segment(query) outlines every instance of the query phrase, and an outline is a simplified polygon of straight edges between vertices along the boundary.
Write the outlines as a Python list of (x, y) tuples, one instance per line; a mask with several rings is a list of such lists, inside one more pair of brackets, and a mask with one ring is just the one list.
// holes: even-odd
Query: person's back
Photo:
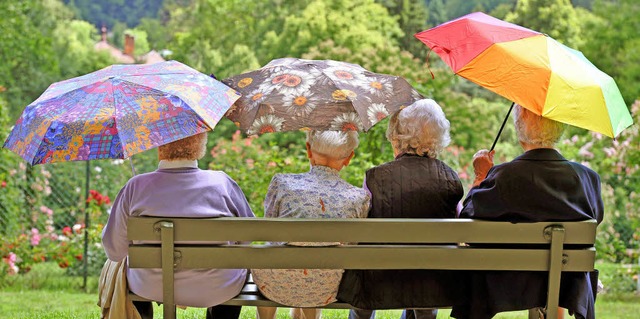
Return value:
[[(117, 196), (104, 232), (103, 243), (109, 259), (116, 261), (126, 257), (128, 244), (126, 240), (126, 219), (131, 216), (182, 217), (206, 218), (223, 217), (254, 217), (249, 207), (235, 207), (228, 203), (236, 203), (244, 198), (237, 185), (223, 172), (201, 170), (195, 167), (163, 168), (163, 162), (156, 171), (136, 176), (129, 181)], [(221, 303), (235, 296), (241, 290), (247, 275), (246, 269), (208, 269), (202, 270), (176, 271), (175, 276), (175, 304), (198, 307), (207, 307)], [(149, 299), (162, 301), (162, 276), (161, 269), (151, 269), (137, 268), (126, 271), (130, 289), (136, 294)]]
[[(564, 131), (564, 124), (544, 118), (516, 105), (514, 116), (518, 138), (525, 152), (510, 162), (493, 167), (493, 153), (483, 149), (474, 155), (474, 165), (476, 179), (464, 202), (460, 217), (465, 218), (519, 222), (554, 221), (573, 221), (594, 219), (601, 223), (603, 216), (603, 205), (598, 174), (583, 165), (566, 160), (554, 147)], [(474, 272), (467, 297), (470, 302), (466, 308), (454, 308), (451, 315), (457, 318), (491, 318), (497, 312), (538, 308), (545, 307), (548, 274), (541, 272), (513, 272)], [(596, 279), (597, 273), (562, 273), (559, 305), (576, 313), (576, 318), (595, 318), (594, 308)]]
[[(206, 132), (160, 146), (158, 153), (160, 161), (156, 171), (136, 176), (129, 180), (116, 197), (107, 223), (104, 228), (102, 242), (108, 258), (113, 261), (122, 261), (128, 255), (127, 222), (130, 216), (184, 217), (204, 218), (221, 217), (255, 217), (243, 193), (237, 184), (223, 172), (199, 170), (196, 160), (203, 156), (206, 149)], [(208, 307), (207, 318), (222, 314), (226, 317), (238, 317), (241, 307), (218, 305), (237, 295), (243, 287), (247, 277), (247, 269), (199, 269), (175, 271), (174, 280), (175, 303), (179, 305), (199, 307)], [(127, 269), (127, 278), (129, 289), (136, 294), (151, 300), (163, 301), (162, 269)], [(135, 304), (143, 318), (151, 318), (153, 314), (151, 303), (137, 302)]]
[[(340, 169), (349, 164), (358, 142), (356, 132), (320, 132), (312, 131), (308, 133), (307, 151), (311, 166), (310, 171), (302, 174), (276, 174), (271, 181), (264, 203), (266, 218), (365, 218), (369, 205), (369, 194), (364, 190), (351, 185), (342, 179), (339, 174)], [(343, 270), (339, 269), (252, 269), (253, 278), (263, 295), (272, 300), (291, 307), (310, 307), (323, 306), (335, 301)], [(260, 319), (270, 319), (275, 317), (276, 307), (257, 307)], [(320, 246), (341, 244), (337, 242), (313, 243), (290, 242), (289, 245), (305, 245)], [(312, 319), (320, 315), (314, 308), (301, 310), (306, 318)]]
[(372, 203), (368, 218), (456, 218), (456, 206), (462, 196), (463, 189), (456, 172), (440, 160), (426, 156), (420, 156), (413, 154), (401, 154), (395, 160), (370, 169), (366, 173), (366, 185), (372, 195)]
[[(455, 218), (457, 205), (463, 194), (463, 188), (456, 172), (436, 157), (449, 142), (449, 123), (440, 107), (433, 100), (422, 100), (392, 115), (386, 135), (394, 150), (395, 160), (370, 169), (366, 173), (365, 186), (371, 193), (372, 201), (368, 218)], [(425, 270), (346, 270), (340, 288), (339, 299), (362, 309), (419, 308), (428, 308), (450, 306), (457, 301), (463, 282), (454, 272)], [(370, 310), (356, 310), (350, 312), (350, 318), (368, 318), (374, 315)], [(437, 310), (412, 311), (416, 318), (435, 318)]]

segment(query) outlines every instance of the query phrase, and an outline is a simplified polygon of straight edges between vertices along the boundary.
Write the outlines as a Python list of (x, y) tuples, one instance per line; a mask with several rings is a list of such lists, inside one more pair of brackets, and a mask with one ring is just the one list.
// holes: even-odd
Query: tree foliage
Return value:
[(593, 4), (593, 14), (599, 18), (589, 20), (586, 25), (584, 38), (589, 39), (584, 46), (583, 52), (595, 65), (615, 79), (628, 104), (640, 97), (640, 48), (640, 18), (640, 2), (632, 0), (625, 0), (613, 1), (599, 0)]
[(129, 27), (134, 27), (138, 25), (139, 21), (143, 18), (156, 18), (159, 10), (163, 3), (162, 1), (152, 0), (103, 0), (99, 1), (91, 0), (65, 0), (65, 2), (77, 12), (78, 12), (81, 18), (90, 22), (99, 28), (104, 25), (110, 28), (117, 22), (123, 22)]
[(99, 69), (108, 65), (113, 62), (109, 54), (104, 51), (95, 52), (94, 45), (96, 41), (95, 36), (97, 33), (96, 27), (85, 21), (79, 20), (64, 20), (59, 23), (54, 31), (53, 44), (53, 49), (59, 60), (60, 78), (70, 78), (82, 75), (88, 72)]
[(268, 33), (264, 43), (269, 49), (270, 57), (299, 57), (310, 48), (331, 39), (337, 46), (350, 49), (354, 54), (366, 49), (376, 48), (386, 45), (396, 45), (403, 33), (397, 22), (384, 7), (371, 0), (314, 0), (298, 15), (291, 15), (286, 17), (282, 33)]
[(547, 34), (562, 43), (575, 49), (579, 49), (585, 40), (581, 37), (582, 26), (578, 18), (578, 13), (569, 0), (519, 0), (514, 11), (506, 15), (505, 20)]
[(0, 67), (0, 85), (6, 89), (5, 95), (11, 117), (15, 120), (21, 109), (43, 92), (46, 87), (57, 78), (59, 71), (58, 61), (53, 50), (53, 39), (52, 32), (55, 28), (55, 17), (50, 14), (48, 9), (43, 1), (35, 0), (26, 0), (24, 1), (0, 1), (0, 10), (5, 18), (0, 19), (0, 59), (2, 63)]
[(400, 1), (390, 0), (378, 0), (378, 2), (385, 6), (393, 17), (398, 17), (398, 23), (404, 34), (399, 40), (399, 44), (402, 49), (412, 53), (415, 56), (423, 58), (426, 56), (426, 50), (424, 49), (424, 45), (415, 39), (414, 34), (426, 29), (430, 20), (429, 12), (423, 0), (404, 0)]

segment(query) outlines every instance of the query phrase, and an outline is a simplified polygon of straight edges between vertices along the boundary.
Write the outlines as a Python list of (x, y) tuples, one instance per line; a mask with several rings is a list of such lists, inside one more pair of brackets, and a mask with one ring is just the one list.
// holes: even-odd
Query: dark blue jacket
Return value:
[[(600, 223), (603, 217), (603, 204), (601, 196), (600, 179), (597, 173), (583, 165), (566, 160), (560, 153), (552, 149), (534, 149), (526, 152), (512, 161), (493, 167), (480, 185), (470, 190), (464, 202), (464, 208), (460, 214), (460, 218), (469, 218), (518, 222), (553, 221), (571, 221), (595, 219)], [(474, 272), (470, 278), (469, 289), (465, 296), (469, 301), (469, 309), (453, 308), (452, 315), (457, 318), (490, 318), (498, 312), (529, 309), (536, 307), (544, 307), (546, 302), (547, 274), (538, 272)], [(595, 297), (591, 288), (596, 284), (587, 273), (563, 273), (561, 283), (560, 306), (582, 317), (589, 319), (595, 318), (594, 307)]]

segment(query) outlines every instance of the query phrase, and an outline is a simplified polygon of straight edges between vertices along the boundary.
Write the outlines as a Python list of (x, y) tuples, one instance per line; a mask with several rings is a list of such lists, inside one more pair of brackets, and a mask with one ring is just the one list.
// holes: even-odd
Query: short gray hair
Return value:
[(334, 159), (340, 159), (347, 158), (355, 149), (359, 145), (358, 134), (356, 131), (318, 131), (312, 130), (307, 132), (307, 141), (309, 144), (312, 151)]
[(450, 124), (441, 108), (434, 100), (428, 99), (423, 99), (415, 102), (411, 105), (395, 113), (391, 116), (387, 130), (386, 137), (396, 149), (402, 153), (416, 154), (421, 156), (425, 154), (435, 159), (441, 151), (450, 143), (450, 133), (449, 135)]
[(566, 124), (540, 116), (525, 108), (515, 103), (514, 110), (514, 120), (516, 131), (519, 141), (537, 146), (548, 147), (552, 147), (559, 141), (563, 134), (566, 127)]

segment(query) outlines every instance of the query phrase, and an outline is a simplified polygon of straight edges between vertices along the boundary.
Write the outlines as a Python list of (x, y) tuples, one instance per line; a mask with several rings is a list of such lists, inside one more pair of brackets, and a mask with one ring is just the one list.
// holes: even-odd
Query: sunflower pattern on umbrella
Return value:
[(228, 78), (222, 81), (243, 95), (225, 115), (249, 135), (272, 132), (315, 129), (345, 131), (349, 130), (366, 131), (379, 121), (400, 108), (409, 105), (422, 97), (407, 81), (400, 77), (370, 72), (358, 65), (344, 62), (328, 60), (309, 60), (290, 58), (275, 59), (260, 69)]
[(31, 164), (112, 158), (127, 158), (134, 154), (183, 138), (212, 129), (239, 96), (236, 92), (223, 84), (179, 62), (169, 61), (150, 65), (116, 65), (76, 78), (52, 84), (36, 101), (26, 107), (6, 141), (4, 146), (21, 156)]

